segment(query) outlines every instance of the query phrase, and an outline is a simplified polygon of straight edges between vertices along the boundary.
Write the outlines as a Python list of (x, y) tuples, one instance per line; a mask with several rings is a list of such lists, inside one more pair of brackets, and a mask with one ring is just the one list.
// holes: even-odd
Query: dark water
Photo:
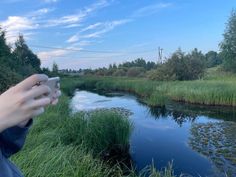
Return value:
[(133, 114), (129, 117), (134, 124), (134, 129), (130, 141), (131, 146), (130, 151), (133, 160), (138, 170), (140, 170), (154, 162), (157, 168), (160, 169), (167, 166), (172, 160), (174, 169), (176, 176), (182, 173), (194, 176), (225, 176), (225, 172), (229, 176), (236, 176), (236, 123), (231, 120), (236, 120), (236, 114), (235, 110), (231, 108), (213, 107), (212, 108), (176, 103), (169, 104), (166, 109), (162, 108), (151, 108), (139, 102), (137, 98), (131, 95), (125, 94), (106, 94), (106, 96), (84, 91), (77, 91), (72, 99), (71, 104), (73, 111), (90, 110), (101, 108), (112, 108), (121, 107), (130, 110)]

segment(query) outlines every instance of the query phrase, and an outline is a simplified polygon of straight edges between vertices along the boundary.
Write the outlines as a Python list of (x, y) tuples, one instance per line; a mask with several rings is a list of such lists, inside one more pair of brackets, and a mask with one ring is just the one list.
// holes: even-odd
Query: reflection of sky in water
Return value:
[[(130, 119), (134, 124), (135, 127), (130, 140), (131, 146), (131, 154), (134, 161), (137, 166), (138, 170), (143, 168), (154, 160), (159, 168), (165, 167), (168, 163), (173, 160), (176, 174), (180, 174), (182, 172), (194, 175), (194, 176), (198, 175), (205, 176), (210, 174), (212, 169), (211, 163), (204, 157), (191, 149), (188, 145), (191, 127), (193, 122), (189, 121), (189, 118), (184, 121), (180, 124), (179, 121), (184, 117), (174, 117), (173, 114), (163, 115), (154, 115), (147, 106), (140, 104), (134, 96), (126, 95), (120, 96), (108, 97), (84, 91), (78, 91), (72, 99), (71, 106), (73, 111), (90, 110), (101, 108), (106, 108), (123, 107), (130, 110), (133, 114)], [(218, 120), (201, 115), (194, 119), (194, 122), (201, 123), (214, 122), (218, 122)]]

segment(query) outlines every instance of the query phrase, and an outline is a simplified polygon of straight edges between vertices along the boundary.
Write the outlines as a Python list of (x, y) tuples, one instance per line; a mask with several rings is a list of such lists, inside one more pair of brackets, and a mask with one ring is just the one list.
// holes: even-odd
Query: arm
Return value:
[(9, 128), (3, 131), (0, 135), (1, 150), (3, 155), (7, 158), (8, 158), (12, 155), (16, 153), (20, 150), (21, 150), (25, 142), (25, 139), (28, 132), (29, 128), (32, 124), (32, 119), (29, 120), (25, 127), (23, 127), (17, 126)]
[(48, 77), (44, 75), (33, 75), (5, 92), (1, 95), (0, 96), (0, 132), (2, 132), (7, 129), (11, 127), (17, 126), (23, 122), (28, 122), (29, 118), (35, 117), (43, 113), (44, 111), (44, 107), (50, 104), (51, 100), (47, 97), (41, 97), (41, 96), (50, 92), (50, 88), (44, 85), (42, 85), (35, 87), (34, 86), (39, 82), (47, 81)]

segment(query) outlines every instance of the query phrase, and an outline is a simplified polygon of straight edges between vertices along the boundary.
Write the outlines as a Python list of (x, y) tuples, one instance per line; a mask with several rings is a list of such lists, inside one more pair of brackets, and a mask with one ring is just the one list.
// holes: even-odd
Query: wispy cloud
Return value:
[(0, 2), (6, 3), (10, 3), (8, 4), (12, 3), (15, 3), (25, 1), (23, 0), (3, 0)]
[[(24, 33), (25, 31), (26, 35), (30, 30), (38, 28), (38, 24), (35, 23), (30, 19), (26, 17), (14, 16), (9, 16), (6, 21), (0, 22), (0, 24), (5, 31), (6, 29), (6, 36), (8, 43), (14, 43), (17, 37), (20, 33)], [(33, 33), (29, 33), (27, 34), (31, 34)]]
[(42, 51), (37, 53), (37, 54), (42, 61), (46, 61), (48, 60), (57, 58), (61, 57), (65, 57), (67, 56), (68, 58), (68, 55), (73, 53), (76, 52), (77, 52), (83, 49), (82, 47), (83, 46), (78, 44), (80, 43), (76, 44), (70, 46), (66, 48), (62, 48), (58, 47), (60, 48), (55, 47), (55, 49), (50, 50), (46, 51)]
[(55, 3), (59, 1), (60, 0), (40, 0), (46, 3)]
[(70, 52), (62, 49), (54, 49), (56, 50), (46, 51), (38, 52), (37, 54), (40, 59), (43, 60), (47, 60), (52, 59), (56, 57), (60, 57), (64, 56)]
[(41, 8), (43, 9), (39, 9), (33, 12), (28, 13), (26, 16), (29, 17), (37, 18), (38, 16), (42, 16), (49, 13), (50, 12), (54, 11), (54, 9), (52, 8)]
[(147, 16), (152, 15), (158, 12), (163, 9), (167, 8), (173, 5), (172, 3), (158, 3), (156, 4), (152, 4), (141, 8), (135, 11), (132, 15), (133, 18), (138, 17)]
[(83, 28), (80, 32), (84, 32), (90, 30), (92, 30), (104, 25), (103, 23), (99, 22), (96, 23), (91, 25), (90, 25), (87, 27)]
[[(130, 19), (124, 19), (120, 20), (117, 20), (109, 22), (100, 22), (90, 25), (87, 27), (83, 29), (78, 33), (70, 37), (67, 41), (68, 43), (72, 43), (77, 42), (82, 39), (85, 39), (96, 38), (100, 37), (104, 34), (112, 30), (116, 27), (122, 25), (123, 25), (131, 21)], [(84, 34), (83, 32), (85, 32), (91, 30), (95, 30), (95, 29), (97, 30), (91, 33)]]
[[(99, 1), (86, 7), (82, 9), (77, 13), (67, 15), (60, 17), (56, 19), (45, 19), (45, 15), (55, 10), (56, 9), (50, 8), (45, 8), (39, 9), (33, 12), (30, 12), (22, 16), (8, 16), (6, 20), (2, 21), (0, 21), (0, 24), (3, 29), (7, 31), (7, 39), (8, 43), (14, 43), (17, 37), (20, 33), (26, 35), (28, 35), (28, 37), (33, 34), (33, 30), (35, 29), (53, 27), (60, 26), (66, 28), (72, 28), (76, 27), (81, 26), (81, 22), (89, 15), (93, 12), (104, 7), (108, 6), (111, 2), (112, 1), (104, 0), (99, 0)], [(40, 0), (48, 3), (53, 2), (57, 2), (60, 0)], [(17, 2), (22, 0), (9, 0), (9, 4), (11, 2)]]
[(30, 12), (23, 16), (8, 16), (6, 20), (2, 21), (0, 21), (0, 25), (6, 32), (7, 43), (14, 43), (16, 40), (19, 34), (24, 34), (24, 36), (28, 39), (30, 39), (30, 35), (31, 37), (33, 33), (33, 30), (38, 29), (40, 26), (39, 22), (38, 24), (38, 19), (50, 12), (54, 10), (53, 9), (45, 8), (41, 8), (43, 9), (39, 9), (33, 12)]
[(52, 19), (48, 20), (47, 24), (45, 25), (48, 27), (60, 26), (64, 26), (66, 28), (70, 28), (77, 27), (81, 25), (80, 23), (93, 12), (97, 10), (105, 7), (109, 5), (110, 5), (111, 1), (103, 0), (101, 0), (81, 10), (77, 13), (72, 14), (64, 16), (61, 17), (56, 19)]

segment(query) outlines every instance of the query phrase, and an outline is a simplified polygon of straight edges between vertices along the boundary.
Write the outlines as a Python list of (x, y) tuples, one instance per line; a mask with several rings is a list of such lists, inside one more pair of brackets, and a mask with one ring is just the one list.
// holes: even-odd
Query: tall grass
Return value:
[[(151, 81), (146, 79), (138, 78), (140, 79), (125, 78), (103, 77), (87, 77), (73, 78), (73, 80), (76, 84), (77, 87), (81, 88), (92, 89), (92, 88), (100, 90), (110, 90), (117, 91), (115, 90), (131, 92), (143, 98), (144, 102), (151, 106), (162, 106), (166, 104), (167, 100), (171, 100), (191, 103), (207, 105), (236, 106), (236, 76), (232, 75), (228, 78), (226, 75), (226, 79), (211, 79), (207, 76), (205, 80), (187, 81)], [(221, 77), (217, 75), (213, 78)], [(214, 77), (212, 73), (210, 77)], [(76, 79), (78, 82), (76, 83)]]
[[(121, 147), (121, 150), (128, 151), (127, 147), (129, 143), (129, 137), (132, 130), (132, 126), (127, 117), (111, 111), (99, 111), (83, 113), (83, 112), (72, 115), (71, 114), (68, 106), (69, 98), (64, 95), (56, 107), (49, 107), (43, 115), (36, 119), (27, 138), (26, 143), (22, 151), (11, 158), (23, 172), (26, 177), (107, 177), (114, 177), (129, 176), (136, 177), (138, 176), (143, 177), (147, 174), (152, 176), (156, 174), (161, 174), (157, 170), (151, 171), (152, 167), (148, 167), (145, 174), (137, 174), (135, 170), (129, 169), (127, 175), (124, 175), (123, 167), (121, 168), (120, 164), (113, 164), (106, 162), (101, 159), (101, 155), (104, 151), (107, 153), (115, 147)], [(163, 177), (167, 177), (163, 172)]]
[(122, 175), (122, 172), (116, 167), (111, 167), (102, 162), (97, 155), (104, 149), (108, 149), (115, 144), (119, 144), (125, 147), (128, 143), (131, 130), (131, 126), (127, 118), (113, 112), (96, 113), (91, 113), (85, 117), (85, 114), (77, 114), (73, 116), (69, 116), (68, 103), (68, 98), (63, 97), (61, 101), (57, 107), (52, 107), (48, 108), (47, 112), (36, 120), (32, 129), (27, 139), (25, 147), (20, 153), (13, 157), (13, 161), (22, 169), (24, 174), (29, 177), (48, 176), (111, 176), (111, 174), (118, 174)]

